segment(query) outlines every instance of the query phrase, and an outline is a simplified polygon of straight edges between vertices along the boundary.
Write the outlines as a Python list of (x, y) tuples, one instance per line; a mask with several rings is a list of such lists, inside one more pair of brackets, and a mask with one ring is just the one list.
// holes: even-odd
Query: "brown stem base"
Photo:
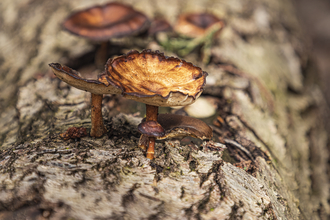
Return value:
[(107, 131), (103, 123), (102, 112), (102, 103), (103, 95), (93, 94), (92, 93), (91, 104), (91, 116), (92, 126), (90, 136), (98, 138), (98, 137), (102, 137)]
[[(157, 121), (158, 115), (158, 106), (154, 106), (146, 104), (146, 121)], [(154, 159), (155, 140), (155, 138), (153, 137), (149, 137), (149, 145), (147, 150), (147, 154), (146, 157), (151, 160)]]
[(146, 157), (151, 160), (154, 159), (154, 155), (155, 151), (154, 153), (155, 145), (155, 138), (153, 137), (149, 137), (149, 144), (147, 152)]

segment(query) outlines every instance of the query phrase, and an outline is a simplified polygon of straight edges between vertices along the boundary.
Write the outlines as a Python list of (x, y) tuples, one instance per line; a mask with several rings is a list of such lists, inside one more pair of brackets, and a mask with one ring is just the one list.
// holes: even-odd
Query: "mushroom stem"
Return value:
[(155, 143), (155, 137), (149, 137), (149, 145), (147, 150), (147, 154), (146, 157), (151, 160), (154, 159), (154, 151), (155, 147), (154, 149)]
[(107, 60), (108, 48), (109, 42), (107, 41), (105, 41), (101, 43), (99, 48), (97, 49), (95, 57), (95, 63), (96, 67), (102, 69), (104, 68), (104, 64), (105, 64)]
[(158, 106), (155, 106), (146, 104), (146, 121), (157, 121), (158, 115)]
[(94, 137), (98, 137), (96, 138), (103, 136), (107, 131), (103, 123), (102, 112), (102, 103), (103, 95), (96, 94), (90, 93), (92, 94), (91, 101), (91, 116), (92, 126), (90, 136)]
[[(158, 106), (155, 106), (146, 104), (146, 121), (156, 121), (157, 123), (158, 113)], [(154, 158), (154, 154), (155, 138), (153, 137), (149, 137), (149, 145), (147, 151), (147, 155), (145, 156), (149, 159), (153, 159)]]

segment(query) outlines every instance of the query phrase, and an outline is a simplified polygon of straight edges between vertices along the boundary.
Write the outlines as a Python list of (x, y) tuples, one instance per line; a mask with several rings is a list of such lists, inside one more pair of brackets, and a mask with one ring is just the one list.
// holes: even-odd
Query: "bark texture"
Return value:
[[(315, 81), (315, 70), (311, 66), (306, 45), (290, 2), (285, 0), (249, 0), (215, 1), (169, 0), (165, 5), (163, 1), (141, 0), (127, 0), (123, 1), (146, 13), (150, 18), (161, 15), (173, 23), (180, 13), (194, 11), (209, 11), (225, 19), (227, 25), (210, 50), (212, 57), (210, 65), (203, 65), (196, 52), (189, 55), (184, 59), (202, 67), (209, 74), (203, 95), (213, 99), (218, 107), (217, 120), (213, 126), (215, 139), (209, 143), (169, 141), (156, 143), (154, 161), (147, 160), (137, 145), (139, 137), (137, 126), (143, 118), (117, 112), (123, 98), (108, 97), (104, 99), (103, 116), (108, 133), (99, 140), (89, 137), (68, 141), (61, 140), (60, 135), (69, 127), (85, 127), (90, 130), (90, 95), (67, 85), (52, 76), (47, 64), (53, 62), (68, 63), (93, 50), (93, 45), (88, 41), (61, 31), (60, 24), (72, 10), (81, 9), (103, 1), (82, 1), (2, 0), (0, 4), (0, 22), (3, 26), (0, 35), (0, 96), (1, 100), (0, 131), (0, 219), (217, 219), (326, 219), (329, 215), (329, 179), (327, 171), (328, 150), (328, 135), (324, 127), (324, 99)], [(143, 46), (154, 49), (164, 50), (150, 39), (136, 40), (128, 41), (126, 48), (139, 49)], [(125, 41), (118, 43), (125, 45)]]

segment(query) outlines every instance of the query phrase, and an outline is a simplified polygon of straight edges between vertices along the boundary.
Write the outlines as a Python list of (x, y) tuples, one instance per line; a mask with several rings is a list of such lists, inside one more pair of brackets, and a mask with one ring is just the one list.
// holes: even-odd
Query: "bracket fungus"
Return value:
[(102, 42), (101, 45), (101, 49), (97, 51), (96, 57), (96, 61), (103, 65), (106, 60), (106, 57), (109, 39), (135, 35), (144, 31), (150, 26), (150, 22), (146, 15), (140, 12), (135, 10), (130, 6), (120, 3), (112, 2), (107, 4), (91, 7), (84, 10), (78, 11), (66, 18), (62, 25), (64, 29), (73, 34), (86, 38), (90, 40)]

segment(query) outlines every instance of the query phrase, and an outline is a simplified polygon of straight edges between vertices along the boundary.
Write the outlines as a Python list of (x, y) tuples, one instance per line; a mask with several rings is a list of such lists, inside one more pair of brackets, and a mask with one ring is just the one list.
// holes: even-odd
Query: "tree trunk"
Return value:
[[(329, 182), (327, 170), (328, 150), (328, 136), (324, 123), (327, 119), (323, 97), (315, 81), (316, 71), (309, 57), (309, 51), (290, 2), (285, 0), (212, 1), (182, 0), (159, 1), (145, 0), (127, 0), (123, 1), (146, 13), (150, 18), (161, 15), (173, 24), (180, 13), (186, 12), (207, 11), (225, 19), (226, 26), (211, 48), (211, 61), (207, 66), (202, 63), (197, 50), (183, 58), (209, 73), (203, 95), (217, 103), (217, 119), (210, 123), (214, 132), (214, 143), (187, 142), (174, 140), (156, 143), (155, 161), (146, 159), (143, 151), (137, 147), (139, 135), (137, 127), (142, 118), (133, 113), (141, 108), (133, 101), (128, 101), (121, 97), (107, 96), (103, 103), (103, 115), (108, 134), (99, 139), (86, 137), (65, 141), (59, 136), (69, 127), (84, 127), (90, 132), (90, 94), (71, 87), (53, 77), (47, 64), (53, 62), (59, 62), (75, 68), (95, 53), (94, 46), (86, 40), (62, 31), (60, 24), (69, 13), (104, 1), (80, 1), (2, 0), (0, 4), (0, 21), (2, 28), (0, 35), (0, 97), (1, 101), (0, 132), (0, 219), (7, 219), (327, 219), (329, 215)], [(121, 48), (140, 49), (144, 47), (163, 50), (152, 38), (113, 42), (112, 54), (126, 52)]]

